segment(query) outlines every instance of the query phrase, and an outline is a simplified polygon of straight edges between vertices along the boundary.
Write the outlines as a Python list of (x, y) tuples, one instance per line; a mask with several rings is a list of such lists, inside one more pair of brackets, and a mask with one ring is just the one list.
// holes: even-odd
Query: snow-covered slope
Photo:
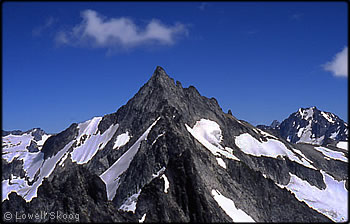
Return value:
[[(14, 180), (10, 178), (2, 181), (3, 187), (3, 196), (2, 200), (8, 199), (8, 194), (14, 190), (28, 202), (37, 196), (37, 190), (45, 178), (49, 177), (57, 165), (64, 166), (64, 161), (69, 157), (72, 161), (78, 164), (84, 164), (90, 161), (97, 151), (104, 148), (111, 138), (117, 129), (119, 125), (113, 125), (101, 135), (98, 126), (102, 118), (103, 117), (95, 117), (92, 119), (77, 125), (78, 135), (74, 138), (54, 155), (48, 158), (44, 159), (44, 152), (31, 153), (26, 149), (30, 141), (35, 141), (31, 133), (18, 136), (9, 135), (2, 138), (6, 145), (3, 150), (3, 157), (9, 164), (15, 158), (23, 160), (23, 168), (26, 172), (26, 175), (21, 180), (22, 182), (16, 188), (10, 187)], [(41, 144), (48, 139), (49, 135), (43, 135), (41, 140), (37, 141), (40, 151), (43, 146)], [(36, 176), (36, 180), (30, 185), (28, 181), (32, 181), (34, 176)]]
[[(16, 132), (16, 135), (11, 133), (2, 137), (2, 152), (3, 168), (7, 164), (12, 163), (14, 160), (19, 161), (23, 164), (21, 168), (17, 168), (17, 170), (22, 169), (27, 177), (31, 180), (33, 179), (36, 172), (40, 166), (43, 160), (43, 154), (40, 152), (45, 142), (51, 135), (47, 134), (41, 129), (36, 128), (25, 132)], [(5, 176), (10, 176), (10, 175), (5, 168)], [(19, 174), (10, 172), (15, 176)]]

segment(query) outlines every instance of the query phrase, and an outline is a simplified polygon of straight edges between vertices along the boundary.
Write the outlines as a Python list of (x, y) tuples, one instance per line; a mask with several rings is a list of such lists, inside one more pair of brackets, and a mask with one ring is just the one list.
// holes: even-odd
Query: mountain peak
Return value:
[(307, 120), (309, 119), (313, 119), (314, 113), (318, 111), (320, 111), (315, 107), (317, 106), (311, 106), (313, 107), (303, 108), (299, 108), (297, 113), (295, 114), (299, 114), (302, 118), (303, 119)]
[(275, 120), (271, 123), (270, 127), (273, 128), (277, 128), (280, 124), (281, 123), (277, 120)]
[(165, 71), (161, 66), (157, 66), (151, 78), (152, 80), (152, 78), (156, 78), (160, 79), (160, 78), (164, 79), (168, 78), (166, 79), (170, 79), (170, 78)]
[(171, 86), (175, 86), (175, 84), (174, 79), (170, 78), (163, 68), (161, 66), (157, 66), (153, 74), (149, 80), (146, 84), (146, 85), (150, 85), (152, 88), (156, 88), (163, 87), (167, 88)]
[(300, 142), (320, 145), (329, 143), (331, 141), (344, 141), (348, 139), (347, 124), (337, 116), (332, 113), (320, 110), (315, 106), (305, 108), (299, 108), (298, 111), (292, 114), (280, 124), (280, 135), (288, 141), (295, 143), (300, 143)]
[(162, 67), (158, 65), (156, 68), (155, 73), (165, 73), (165, 71)]
[(302, 107), (298, 109), (299, 113), (309, 112), (313, 112), (320, 111), (316, 106), (313, 106), (304, 108)]

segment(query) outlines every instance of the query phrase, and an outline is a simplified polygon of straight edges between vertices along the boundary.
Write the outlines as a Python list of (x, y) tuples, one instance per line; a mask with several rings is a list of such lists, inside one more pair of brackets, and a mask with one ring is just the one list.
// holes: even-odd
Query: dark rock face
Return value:
[(69, 142), (78, 134), (77, 124), (75, 123), (68, 128), (64, 131), (56, 135), (54, 135), (48, 138), (45, 142), (41, 151), (44, 153), (44, 159), (46, 159), (53, 156)]
[(45, 131), (39, 128), (35, 128), (26, 132), (29, 133), (31, 132), (31, 135), (34, 136), (34, 140), (38, 141), (42, 140), (42, 137), (45, 133), (46, 135)]
[[(137, 222), (144, 216), (146, 222), (232, 222), (231, 218), (218, 204), (211, 193), (214, 189), (233, 201), (236, 207), (244, 211), (257, 222), (330, 222), (330, 219), (300, 201), (287, 190), (279, 187), (275, 183), (286, 185), (290, 180), (290, 172), (320, 189), (326, 188), (320, 171), (308, 168), (286, 158), (259, 157), (246, 154), (235, 145), (235, 137), (245, 132), (262, 142), (267, 137), (256, 131), (255, 127), (244, 121), (237, 120), (230, 111), (227, 115), (222, 111), (216, 99), (203, 97), (193, 86), (184, 89), (179, 81), (175, 83), (159, 65), (151, 78), (128, 103), (112, 114), (105, 115), (97, 127), (102, 135), (113, 125), (119, 125), (109, 142), (93, 156), (91, 160), (83, 164), (72, 162), (70, 153), (61, 165), (56, 165), (54, 169), (38, 189), (37, 197), (28, 202), (14, 192), (9, 195), (10, 200), (3, 201), (3, 211), (39, 212), (41, 210), (71, 214), (79, 214), (79, 222)], [(202, 118), (214, 121), (221, 127), (223, 138), (222, 145), (232, 148), (233, 153), (240, 161), (223, 158), (226, 168), (221, 167), (213, 154), (193, 137), (188, 131), (185, 125), (192, 127)], [(111, 201), (107, 200), (106, 184), (99, 177), (126, 153), (156, 120), (146, 139), (142, 141), (128, 167), (120, 176), (115, 196)], [(44, 161), (49, 160), (77, 136), (79, 132), (77, 124), (72, 124), (68, 129), (47, 139), (41, 151), (44, 153)], [(317, 168), (333, 174), (340, 180), (347, 179), (347, 163), (339, 161), (328, 162), (308, 145), (298, 147), (309, 159), (315, 158), (321, 160), (312, 164)], [(131, 196), (139, 193), (135, 212), (127, 212), (120, 209)], [(126, 144), (117, 149), (112, 146), (119, 135), (126, 132), (132, 137)], [(6, 164), (6, 175), (2, 177), (7, 179), (11, 173), (15, 173), (18, 165)], [(39, 221), (58, 221), (47, 218)], [(278, 139), (291, 148), (288, 142)], [(280, 127), (275, 122), (274, 127)]]
[[(240, 163), (229, 161), (228, 166), (229, 173), (237, 188), (239, 188), (238, 200), (246, 202), (241, 205), (242, 209), (248, 212), (256, 219), (253, 220), (264, 220), (264, 222), (286, 222), (293, 220), (296, 222), (313, 222), (317, 220), (320, 222), (330, 222), (328, 218), (320, 216), (320, 214), (310, 208), (305, 204), (300, 202), (285, 189), (281, 189), (273, 183), (273, 181), (263, 177), (260, 172), (252, 172), (244, 163)], [(266, 212), (262, 212), (257, 209), (255, 209), (266, 204), (273, 205), (275, 206), (268, 206)], [(260, 191), (256, 189), (267, 189), (264, 191)], [(292, 212), (285, 212), (287, 211), (294, 211)]]
[(31, 141), (29, 146), (27, 146), (28, 151), (31, 152), (38, 152), (39, 150), (38, 146), (37, 146), (36, 142), (32, 141)]
[(120, 215), (120, 212), (109, 202), (107, 202), (105, 186), (102, 180), (98, 177), (82, 167), (68, 162), (69, 170), (58, 170), (57, 174), (49, 177), (48, 181), (44, 181), (38, 192), (39, 197), (32, 199), (31, 203), (26, 203), (24, 199), (14, 193), (9, 194), (10, 200), (5, 200), (2, 205), (3, 213), (7, 212), (16, 211), (20, 214), (27, 213), (39, 214), (43, 211), (49, 214), (45, 216), (41, 216), (39, 220), (25, 220), (31, 222), (33, 221), (38, 222), (123, 222), (128, 221), (135, 222), (135, 219), (129, 218), (125, 215)]
[(3, 130), (2, 132), (2, 136), (6, 136), (11, 134), (16, 135), (21, 135), (25, 132), (20, 131), (20, 130), (6, 131)]
[(10, 179), (11, 175), (11, 174), (15, 176), (23, 178), (25, 174), (24, 175), (23, 165), (23, 161), (21, 160), (14, 160), (10, 163), (9, 164), (6, 160), (2, 159), (2, 176), (3, 180), (6, 179)]
[(41, 140), (43, 135), (47, 133), (43, 130), (39, 128), (33, 128), (29, 130), (24, 132), (20, 130), (6, 131), (3, 130), (2, 132), (2, 136), (6, 136), (11, 134), (14, 135), (20, 135), (24, 134), (29, 133), (33, 136), (34, 136), (34, 140), (38, 141)]
[(276, 120), (275, 120), (271, 123), (270, 127), (274, 129), (278, 128), (280, 124), (280, 122)]

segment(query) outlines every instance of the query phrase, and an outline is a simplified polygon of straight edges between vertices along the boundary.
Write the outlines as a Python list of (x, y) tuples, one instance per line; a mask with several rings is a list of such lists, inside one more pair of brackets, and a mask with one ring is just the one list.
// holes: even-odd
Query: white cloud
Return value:
[(324, 65), (323, 66), (326, 71), (328, 71), (332, 72), (334, 76), (348, 77), (348, 48), (346, 45), (343, 50), (335, 55), (332, 61), (328, 62)]
[(187, 29), (184, 24), (178, 23), (172, 26), (163, 25), (159, 20), (154, 19), (152, 20), (142, 28), (136, 25), (131, 19), (123, 17), (106, 19), (93, 10), (86, 10), (81, 13), (83, 19), (81, 23), (75, 26), (70, 31), (61, 31), (57, 34), (55, 39), (58, 43), (74, 45), (87, 45), (97, 47), (104, 47), (109, 48), (117, 46), (128, 48), (151, 43), (155, 44), (168, 45), (174, 44), (176, 39), (180, 35), (187, 34)]

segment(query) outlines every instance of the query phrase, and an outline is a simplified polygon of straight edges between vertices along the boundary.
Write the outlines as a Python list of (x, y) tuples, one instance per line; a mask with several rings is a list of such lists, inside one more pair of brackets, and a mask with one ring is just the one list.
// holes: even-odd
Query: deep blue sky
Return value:
[[(203, 96), (216, 98), (225, 112), (230, 109), (237, 118), (256, 124), (270, 124), (274, 119), (283, 120), (301, 107), (317, 106), (320, 110), (331, 111), (347, 121), (348, 105), (348, 78), (336, 76), (331, 72), (324, 69), (324, 65), (329, 62), (348, 45), (348, 5), (344, 2), (272, 2), (268, 3), (210, 2), (204, 4), (200, 2), (127, 3), (113, 2), (94, 3), (86, 2), (71, 3), (67, 2), (21, 2), (15, 3), (7, 2), (2, 5), (3, 45), (3, 130), (19, 129), (24, 130), (39, 126), (48, 132), (60, 132), (73, 123), (114, 112), (129, 100), (150, 77), (157, 65), (162, 66), (171, 77), (180, 81), (185, 88), (193, 84)], [(88, 42), (82, 35), (75, 36), (66, 43), (58, 38), (60, 33), (72, 38), (73, 27), (82, 26), (83, 14), (87, 9), (97, 13), (106, 27), (113, 17), (117, 22), (121, 17), (128, 18), (140, 32), (155, 18), (163, 27), (179, 29), (171, 39), (171, 43), (162, 43), (158, 40), (140, 41), (133, 45), (121, 44), (116, 38), (103, 45), (98, 45), (90, 38)], [(103, 36), (105, 31), (95, 27), (94, 34)], [(113, 35), (122, 35), (113, 30)], [(131, 37), (125, 41), (131, 41)]]

